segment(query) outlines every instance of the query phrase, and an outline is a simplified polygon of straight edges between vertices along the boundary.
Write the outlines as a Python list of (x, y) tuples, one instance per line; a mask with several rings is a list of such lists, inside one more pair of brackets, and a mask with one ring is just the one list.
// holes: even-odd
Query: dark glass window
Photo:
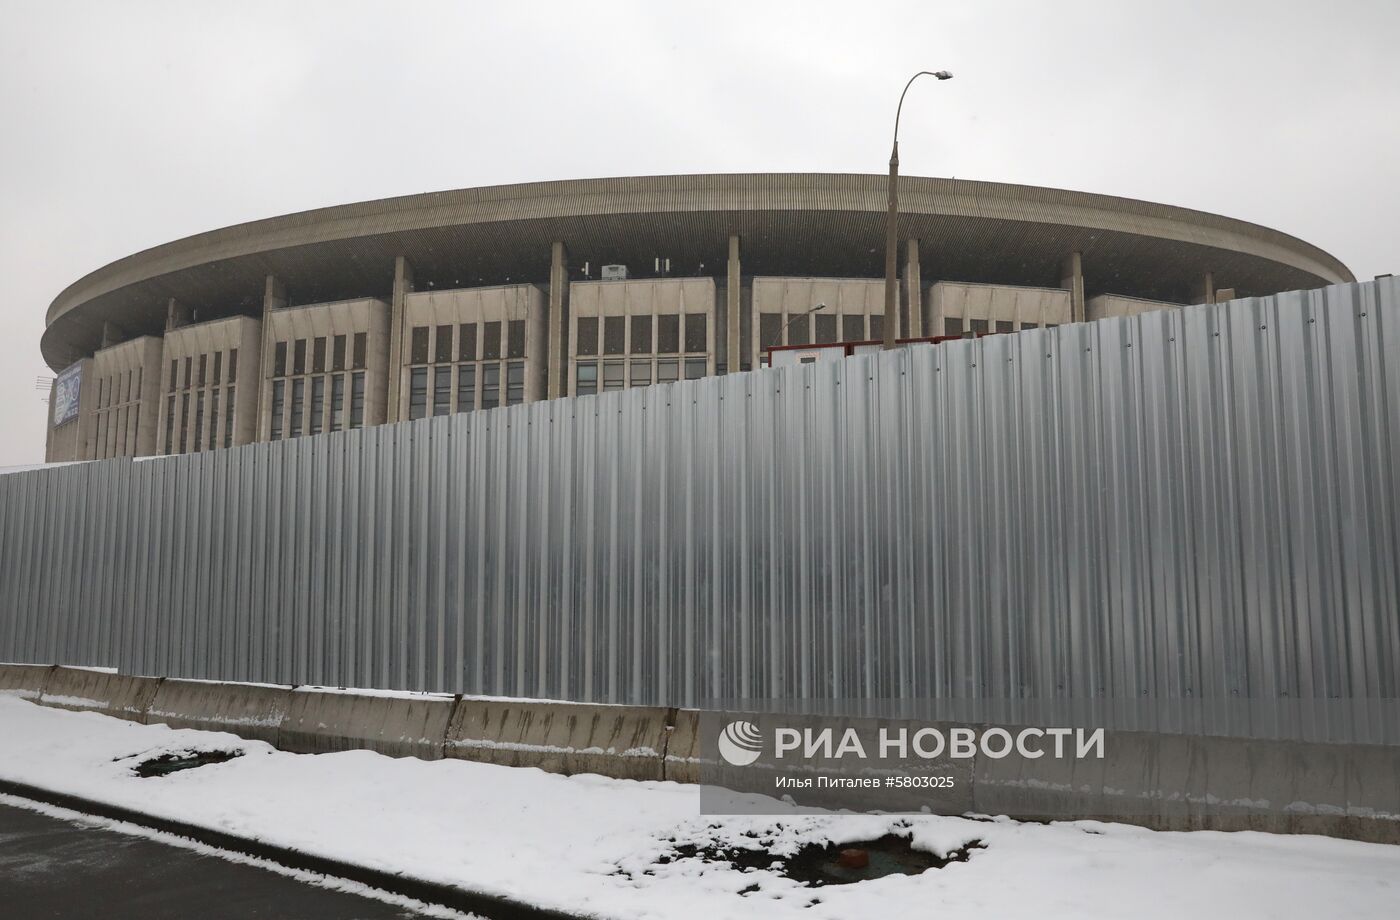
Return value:
[(411, 420), (425, 417), (427, 409), (427, 398), (428, 376), (426, 367), (418, 367), (410, 370), (409, 416)]
[(449, 325), (439, 325), (435, 327), (434, 360), (439, 363), (446, 363), (453, 361), (453, 327)]
[(677, 354), (680, 350), (680, 339), (679, 330), (681, 317), (677, 314), (665, 314), (657, 317), (657, 338), (656, 351), (661, 354)]
[(341, 371), (345, 369), (347, 337), (343, 334), (334, 336), (332, 345), (331, 368), (332, 371)]
[(305, 339), (296, 339), (293, 345), (292, 372), (295, 375), (302, 375), (306, 373), (306, 345), (307, 343)]
[(465, 323), (458, 326), (458, 361), (475, 361), (477, 357), (477, 323)]
[(1024, 321), (1021, 325), (1021, 330), (1030, 330), (1038, 328), (1038, 325), (1035, 323), (1025, 323)]
[(168, 387), (168, 391), (173, 391), (178, 389), (178, 359), (172, 359), (170, 363), (170, 373)]
[(354, 334), (353, 341), (353, 368), (359, 370), (364, 369), (366, 365), (367, 355), (367, 333), (362, 332)]
[(274, 377), (282, 377), (286, 376), (287, 366), (287, 342), (280, 341), (275, 344), (274, 351)]
[(501, 358), (501, 322), (497, 321), (483, 323), (483, 359), (489, 360)]
[(962, 336), (964, 331), (962, 318), (954, 318), (950, 317), (944, 319), (944, 335), (953, 336)]
[(186, 390), (191, 386), (192, 365), (192, 357), (186, 357), (184, 361), (184, 380), (183, 385)]
[(997, 333), (1011, 333), (1013, 330), (1013, 323), (1009, 321), (997, 321), (995, 326)]
[(596, 395), (598, 382), (597, 375), (598, 371), (596, 363), (590, 362), (581, 362), (576, 365), (576, 373), (574, 391), (573, 395)]
[(449, 364), (435, 367), (433, 406), (433, 415), (438, 416), (450, 414), (451, 387), (451, 377), (452, 369)]
[(461, 365), (458, 369), (457, 392), (457, 412), (473, 411), (476, 406), (476, 368), (474, 364)]
[(810, 326), (812, 317), (808, 315), (797, 314), (788, 316), (786, 323), (787, 344), (794, 345), (806, 345), (812, 343)]
[(283, 422), (285, 395), (285, 381), (280, 379), (273, 382), (271, 406), (271, 430), (270, 439), (274, 441), (282, 439), (283, 433)]
[(320, 374), (325, 372), (326, 368), (326, 361), (327, 339), (324, 337), (318, 337), (313, 340), (312, 373)]
[(649, 359), (643, 359), (630, 361), (630, 369), (629, 383), (630, 387), (648, 386), (651, 382), (651, 363)]
[[(500, 403), (500, 364), (483, 365), (482, 372), (482, 379), (481, 408), (486, 409), (496, 408)], [(488, 323), (487, 326), (493, 325)]]
[(619, 355), (625, 352), (625, 316), (608, 316), (603, 318), (603, 353), (609, 355)]
[(865, 328), (864, 315), (858, 314), (854, 315), (845, 315), (841, 317), (842, 329), (841, 341), (850, 342), (863, 341), (865, 337)]
[(524, 320), (510, 320), (507, 325), (507, 358), (522, 358), (525, 354), (526, 324)]
[(575, 350), (577, 355), (598, 355), (598, 317), (586, 316), (577, 318), (576, 327), (576, 345)]
[(231, 386), (227, 389), (224, 419), (224, 433), (223, 446), (227, 448), (232, 446), (234, 430), (234, 413), (236, 402), (236, 389)]
[[(313, 435), (320, 434), (323, 430), (323, 422), (325, 403), (325, 388), (326, 378), (322, 376), (312, 377), (312, 384), (309, 433)], [(317, 339), (318, 342), (324, 342), (324, 339)], [(324, 359), (324, 350), (321, 355)]]
[(352, 392), (350, 428), (357, 429), (363, 426), (365, 398), (365, 372), (359, 372), (352, 375)]
[(869, 317), (869, 338), (872, 340), (882, 340), (883, 334), (883, 314), (871, 314)]
[(215, 352), (213, 356), (213, 382), (216, 386), (222, 384), (222, 364), (223, 352)]
[(630, 354), (648, 354), (652, 352), (652, 317), (648, 315), (635, 315), (630, 318)]
[(603, 366), (602, 385), (602, 391), (620, 390), (625, 388), (625, 364), (620, 361), (605, 362)]
[(828, 344), (837, 342), (837, 331), (838, 317), (834, 315), (826, 315), (819, 313), (814, 316), (815, 324), (815, 341), (819, 344)]
[(412, 328), (411, 335), (410, 364), (424, 364), (428, 363), (429, 347), (429, 328), (425, 326)]
[(205, 400), (203, 391), (196, 391), (193, 451), (198, 452), (203, 449), (204, 419), (204, 408)]
[(197, 370), (196, 385), (202, 387), (206, 384), (207, 358), (209, 357), (205, 354), (198, 355)]
[(974, 319), (970, 321), (971, 330), (976, 336), (988, 333), (988, 322), (984, 319)]
[(234, 348), (229, 350), (228, 371), (228, 382), (231, 384), (237, 383), (238, 349)]
[(760, 349), (765, 349), (783, 344), (780, 340), (783, 323), (782, 315), (775, 313), (761, 313), (759, 319), (759, 329)]
[[(343, 416), (346, 374), (334, 374), (332, 378), (331, 414), (329, 430), (333, 432), (341, 430), (344, 426), (344, 420)], [(343, 345), (344, 336), (340, 336), (341, 341)]]
[(506, 405), (517, 405), (524, 402), (524, 363), (519, 360), (508, 363), (506, 370)]
[(672, 358), (668, 359), (658, 359), (656, 365), (656, 376), (658, 384), (674, 382), (678, 379), (679, 371), (679, 364), (678, 359)]
[(707, 360), (703, 358), (687, 358), (685, 361), (685, 375), (687, 380), (703, 378), (706, 374), (707, 368)]
[(220, 444), (218, 433), (221, 417), (219, 410), (220, 390), (216, 388), (210, 392), (210, 421), (209, 444), (210, 449), (216, 449)]
[(708, 352), (707, 325), (707, 316), (703, 314), (685, 314), (684, 321), (685, 348), (686, 352)]
[(305, 379), (294, 379), (292, 382), (290, 430), (290, 437), (299, 437), (304, 433)]
[(166, 412), (165, 441), (164, 447), (165, 453), (170, 454), (177, 452), (172, 442), (173, 436), (173, 429), (175, 414), (175, 396), (172, 394), (167, 397)]
[(182, 393), (181, 398), (180, 425), (179, 440), (176, 452), (184, 453), (186, 449), (189, 420), (189, 393)]

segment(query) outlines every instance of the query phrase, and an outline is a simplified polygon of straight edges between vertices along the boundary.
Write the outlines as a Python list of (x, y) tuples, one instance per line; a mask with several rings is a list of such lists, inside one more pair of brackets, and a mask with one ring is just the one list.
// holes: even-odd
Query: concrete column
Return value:
[(190, 324), (192, 320), (192, 314), (189, 308), (173, 297), (168, 299), (167, 306), (165, 331), (169, 332)]
[(386, 368), (388, 388), (388, 400), (386, 410), (386, 422), (391, 423), (400, 421), (400, 392), (403, 373), (403, 332), (406, 296), (414, 291), (414, 273), (412, 263), (403, 255), (395, 258), (395, 271), (391, 301), (389, 339), (389, 354)]
[(567, 393), (568, 385), (565, 379), (568, 365), (567, 352), (569, 345), (569, 283), (567, 267), (568, 254), (564, 243), (556, 240), (551, 246), (551, 263), (548, 286), (547, 325), (547, 397), (551, 399), (563, 397)]
[(1221, 303), (1236, 299), (1237, 295), (1235, 288), (1216, 288), (1214, 292), (1214, 303)]
[(1216, 302), (1215, 282), (1213, 272), (1207, 271), (1197, 282), (1192, 294), (1192, 303), (1199, 304), (1207, 304)]
[(903, 279), (904, 302), (907, 318), (903, 326), (907, 337), (924, 337), (922, 286), (919, 247), (920, 241), (916, 239), (906, 240)]
[(258, 410), (257, 417), (260, 421), (256, 440), (266, 440), (268, 433), (261, 421), (265, 416), (270, 416), (272, 353), (273, 353), (272, 324), (266, 316), (274, 310), (286, 308), (290, 302), (284, 285), (276, 276), (268, 275), (265, 280), (264, 296), (263, 300), (262, 343), (259, 363), (258, 390)]
[(104, 349), (120, 343), (125, 340), (126, 336), (125, 331), (120, 327), (109, 321), (104, 321), (102, 325), (101, 341), (100, 348)]
[(726, 295), (726, 373), (739, 373), (742, 368), (741, 341), (741, 314), (742, 280), (740, 256), (740, 238), (736, 235), (730, 235), (728, 243), (728, 253)]
[(1075, 251), (1066, 256), (1062, 264), (1061, 277), (1061, 288), (1071, 292), (1071, 322), (1082, 322), (1086, 320), (1084, 282), (1082, 266), (1082, 252)]

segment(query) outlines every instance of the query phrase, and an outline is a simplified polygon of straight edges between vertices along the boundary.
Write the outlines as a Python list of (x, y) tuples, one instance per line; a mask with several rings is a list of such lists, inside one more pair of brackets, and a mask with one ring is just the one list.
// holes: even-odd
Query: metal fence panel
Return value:
[(691, 705), (708, 698), (1200, 700), (1234, 731), (1232, 700), (1360, 700), (1400, 698), (1400, 281), (1387, 279), (853, 358), (148, 461), (111, 460), (0, 476), (0, 660), (114, 666), (125, 672), (183, 677), (396, 688), (643, 704)]

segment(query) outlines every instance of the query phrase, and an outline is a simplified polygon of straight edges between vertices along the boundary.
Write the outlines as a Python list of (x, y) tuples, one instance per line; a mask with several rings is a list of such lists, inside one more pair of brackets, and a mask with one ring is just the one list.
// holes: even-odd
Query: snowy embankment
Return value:
[[(0, 694), (0, 777), (359, 864), (589, 915), (622, 918), (717, 918), (935, 916), (950, 918), (1221, 917), (1400, 917), (1400, 848), (1320, 838), (1240, 833), (1156, 833), (1126, 826), (1085, 822), (1047, 826), (941, 817), (905, 818), (794, 814), (787, 817), (712, 818), (699, 814), (698, 789), (672, 783), (623, 781), (446, 760), (394, 759), (366, 751), (300, 756), (224, 734), (146, 726), (94, 714), (48, 709)], [(889, 830), (911, 835), (916, 847), (944, 853), (976, 839), (985, 844), (966, 861), (913, 875), (811, 889), (771, 871), (745, 871), (689, 858), (656, 863), (678, 844), (752, 846), (757, 834), (789, 852), (808, 842), (843, 842), (877, 837)], [(131, 770), (138, 761), (191, 748), (242, 751), (236, 759), (145, 780)]]

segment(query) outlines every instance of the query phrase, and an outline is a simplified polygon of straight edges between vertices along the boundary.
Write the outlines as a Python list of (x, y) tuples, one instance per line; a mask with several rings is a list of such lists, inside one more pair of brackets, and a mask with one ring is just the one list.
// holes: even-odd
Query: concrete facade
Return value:
[[(751, 340), (754, 350), (750, 357), (755, 367), (769, 346), (879, 340), (883, 334), (884, 282), (864, 279), (794, 278), (762, 277), (753, 279)], [(825, 304), (824, 308), (805, 316), (818, 304)]]
[[(491, 370), (484, 350), (471, 374), (518, 378), (498, 400), (556, 398), (578, 392), (577, 315), (626, 317), (628, 344), (633, 317), (682, 315), (663, 305), (665, 291), (684, 290), (685, 316), (704, 315), (704, 346), (676, 353), (684, 375), (737, 372), (760, 366), (763, 331), (828, 297), (841, 302), (782, 331), (784, 341), (826, 338), (834, 319), (839, 341), (879, 338), (884, 322), (881, 252), (886, 177), (851, 175), (703, 175), (567, 181), (435, 193), (310, 211), (200, 234), (121, 259), (73, 283), (50, 306), (41, 348), (55, 371), (116, 347), (241, 317), (262, 322), (262, 347), (238, 346), (240, 364), (261, 377), (251, 433), (243, 415), (253, 397), (240, 387), (230, 427), (226, 394), (195, 383), (172, 388), (167, 357), (161, 355), (160, 405), (131, 437), (114, 440), (110, 409), (134, 418), (133, 406), (104, 406), (107, 383), (85, 378), (78, 419), (51, 428), (45, 456), (52, 461), (230, 446), (274, 437), (285, 437), (409, 418), (415, 367), (453, 393), (446, 401), (421, 399), (424, 412), (460, 411), (464, 360), (437, 361), (436, 328), (464, 324), (444, 317), (483, 311), (505, 289), (529, 290), (524, 351)], [(1345, 266), (1323, 251), (1278, 231), (1197, 211), (1082, 192), (908, 176), (901, 179), (900, 334), (921, 336), (1092, 320), (1087, 303), (1107, 296), (1161, 303), (1211, 302), (1353, 280)], [(338, 336), (366, 335), (365, 368), (273, 374), (277, 346), (323, 349), (332, 365)], [(414, 310), (441, 314), (427, 333), (433, 361), (413, 363)], [(650, 381), (671, 380), (671, 360), (651, 351)], [(628, 386), (645, 382), (641, 357), (628, 357), (624, 372)], [(627, 280), (599, 282), (602, 265), (624, 265)], [(178, 359), (219, 353), (181, 344)], [(584, 374), (619, 370), (584, 360)], [(477, 408), (493, 405), (473, 379)], [(301, 411), (294, 422), (290, 407), (299, 386)], [(639, 306), (635, 298), (655, 296), (657, 306)], [(598, 284), (628, 285), (608, 294)], [(346, 403), (361, 405), (353, 421)]]
[(256, 319), (240, 316), (177, 328), (166, 333), (164, 340), (163, 373), (157, 442), (159, 454), (175, 454), (251, 443), (256, 440), (262, 342), (261, 322)]
[(1114, 317), (1128, 316), (1180, 306), (1181, 305), (1118, 295), (1100, 295), (1088, 300), (1086, 309), (1087, 317), (1090, 321)]
[(569, 392), (578, 395), (715, 375), (717, 367), (717, 287), (710, 277), (650, 280), (572, 283), (568, 372)]

